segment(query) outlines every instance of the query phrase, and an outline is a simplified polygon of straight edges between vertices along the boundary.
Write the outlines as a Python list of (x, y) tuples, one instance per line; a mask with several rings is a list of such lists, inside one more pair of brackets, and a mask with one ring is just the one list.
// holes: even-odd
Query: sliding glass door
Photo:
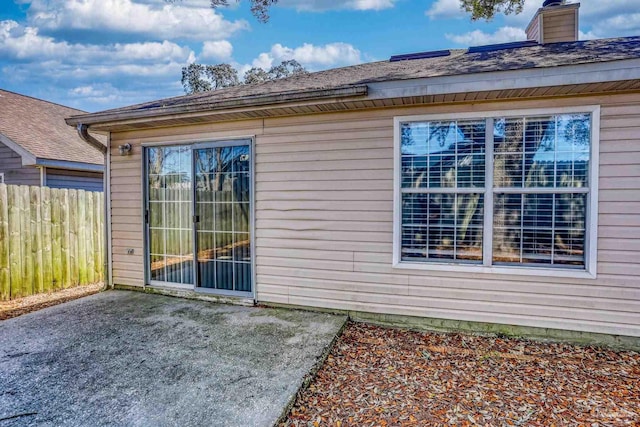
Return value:
[(147, 148), (147, 207), (146, 211), (148, 263), (148, 279), (153, 282), (164, 282), (179, 285), (194, 285), (192, 226), (192, 150), (187, 146)]
[(184, 287), (224, 294), (250, 296), (252, 292), (252, 200), (251, 141), (240, 140), (172, 147), (147, 148), (147, 169), (148, 279), (150, 284)]

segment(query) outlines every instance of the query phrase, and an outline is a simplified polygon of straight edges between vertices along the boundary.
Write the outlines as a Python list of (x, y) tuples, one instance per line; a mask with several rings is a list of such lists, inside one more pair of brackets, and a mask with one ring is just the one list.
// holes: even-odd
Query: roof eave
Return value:
[(275, 105), (296, 102), (329, 99), (337, 99), (368, 95), (368, 85), (353, 85), (338, 88), (308, 91), (299, 91), (248, 97), (242, 97), (218, 101), (211, 101), (173, 106), (163, 106), (141, 110), (127, 111), (121, 112), (117, 111), (79, 115), (66, 118), (65, 121), (69, 126), (105, 124), (127, 120), (151, 118), (158, 118), (178, 114), (185, 114), (254, 106)]

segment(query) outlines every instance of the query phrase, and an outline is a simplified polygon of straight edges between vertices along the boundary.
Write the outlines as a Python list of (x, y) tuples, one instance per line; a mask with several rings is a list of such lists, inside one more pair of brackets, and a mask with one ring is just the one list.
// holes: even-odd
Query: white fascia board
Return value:
[(368, 83), (369, 90), (368, 99), (378, 99), (417, 96), (442, 95), (460, 93), (532, 88), (568, 85), (597, 83), (640, 79), (640, 59), (625, 60), (586, 64), (504, 71), (488, 72), (471, 74)]
[(22, 165), (27, 166), (36, 165), (36, 156), (3, 134), (0, 133), (0, 142), (5, 145), (13, 151), (20, 155), (22, 159)]

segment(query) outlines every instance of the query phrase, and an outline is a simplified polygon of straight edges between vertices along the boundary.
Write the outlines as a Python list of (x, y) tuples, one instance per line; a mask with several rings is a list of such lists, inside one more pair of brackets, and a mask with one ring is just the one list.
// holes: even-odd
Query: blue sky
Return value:
[[(543, 0), (526, 0), (524, 13), (516, 16), (499, 16), (491, 22), (473, 21), (459, 9), (459, 0), (282, 0), (272, 9), (270, 22), (261, 25), (250, 13), (247, 0), (213, 11), (208, 0), (27, 0), (1, 0), (0, 17), (0, 88), (60, 103), (88, 111), (96, 111), (185, 93), (180, 83), (181, 67), (191, 62), (210, 64), (229, 62), (242, 72), (252, 66), (268, 67), (287, 59), (296, 59), (311, 71), (383, 59), (395, 54), (505, 42), (524, 39), (524, 28)], [(581, 39), (640, 35), (640, 0), (584, 0), (580, 10)]]

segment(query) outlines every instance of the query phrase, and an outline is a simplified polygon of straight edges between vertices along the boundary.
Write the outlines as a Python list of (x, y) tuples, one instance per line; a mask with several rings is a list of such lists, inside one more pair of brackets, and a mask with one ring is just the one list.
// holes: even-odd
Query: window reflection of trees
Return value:
[[(494, 184), (493, 263), (534, 263), (584, 266), (584, 252), (586, 207), (588, 182), (590, 139), (590, 116), (585, 114), (524, 118), (499, 118), (494, 120), (494, 137), (493, 178)], [(484, 210), (484, 148), (485, 120), (475, 121), (460, 121), (404, 123), (401, 128), (403, 208), (402, 224), (402, 259), (449, 259), (482, 261), (482, 229)], [(534, 189), (550, 189), (545, 194)], [(470, 188), (479, 188), (475, 194)], [(501, 187), (510, 190), (501, 192)]]

